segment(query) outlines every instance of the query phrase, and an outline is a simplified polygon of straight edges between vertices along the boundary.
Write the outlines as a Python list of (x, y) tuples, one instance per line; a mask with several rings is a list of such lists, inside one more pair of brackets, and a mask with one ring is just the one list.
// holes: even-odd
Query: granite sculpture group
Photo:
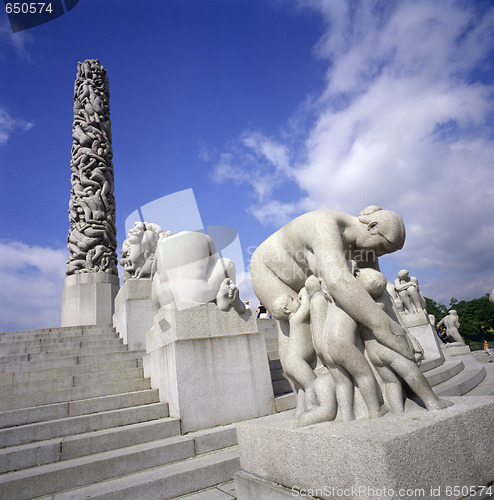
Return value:
[[(460, 402), (429, 420), (417, 405), (405, 406), (404, 381), (427, 410), (441, 410), (453, 404), (435, 395), (418, 364), (444, 358), (425, 309), (416, 278), (402, 269), (394, 283), (387, 283), (379, 267), (379, 257), (402, 249), (405, 239), (405, 226), (399, 215), (374, 205), (365, 208), (357, 217), (333, 210), (318, 210), (299, 216), (264, 241), (253, 254), (249, 268), (256, 296), (275, 318), (278, 336), (278, 351), (283, 371), (297, 397), (296, 412), (272, 415), (276, 411), (264, 337), (260, 333), (252, 312), (240, 298), (233, 261), (219, 257), (212, 238), (203, 232), (185, 231), (173, 234), (152, 222), (137, 221), (122, 246), (123, 286), (119, 287), (116, 250), (115, 210), (108, 78), (98, 59), (79, 62), (75, 88), (68, 245), (69, 253), (62, 303), (62, 326), (112, 323), (131, 349), (145, 349), (142, 368), (163, 401), (167, 401), (170, 416), (179, 418), (182, 434), (245, 420), (236, 427), (243, 471), (236, 476), (238, 499), (272, 498), (274, 480), (277, 498), (291, 498), (295, 488), (326, 484), (355, 485), (354, 470), (371, 485), (394, 487), (401, 476), (412, 484), (432, 483), (430, 472), (442, 471), (442, 456), (449, 452), (444, 439), (434, 441), (429, 451), (422, 437), (443, 435), (443, 421), (462, 432), (473, 413)], [(460, 478), (470, 481), (475, 471), (478, 484), (487, 484), (493, 478), (473, 461), (467, 468), (451, 466), (433, 480)], [(457, 314), (452, 311), (437, 326), (445, 325), (451, 338), (461, 343)], [(406, 410), (413, 416), (408, 419), (398, 416)], [(483, 414), (474, 421), (486, 422)], [(463, 448), (474, 441), (470, 436)], [(421, 460), (409, 460), (413, 454)], [(321, 498), (333, 497), (323, 492)]]
[[(321, 210), (302, 215), (279, 230), (258, 247), (251, 259), (251, 276), (256, 294), (274, 316), (278, 329), (278, 349), (284, 372), (297, 396), (298, 426), (334, 419), (338, 412), (342, 420), (354, 420), (354, 387), (358, 387), (370, 418), (378, 417), (390, 410), (395, 413), (404, 412), (404, 399), (401, 384), (402, 377), (429, 410), (447, 407), (450, 403), (437, 397), (416, 364), (423, 354), (420, 345), (406, 330), (400, 320), (400, 316), (386, 288), (386, 280), (379, 270), (378, 257), (402, 248), (405, 238), (405, 228), (400, 216), (376, 206), (369, 206), (356, 217), (332, 210)], [(405, 304), (411, 304), (411, 296), (418, 295), (418, 285), (401, 273), (398, 293), (407, 293)], [(382, 381), (387, 407), (383, 405), (375, 370)], [(326, 369), (318, 376), (314, 370), (318, 359)], [(413, 284), (401, 286), (401, 279)]]
[[(275, 233), (259, 246), (252, 257), (250, 270), (254, 289), (259, 299), (274, 316), (278, 330), (278, 349), (284, 372), (297, 396), (297, 418), (300, 426), (341, 417), (345, 421), (355, 419), (354, 403), (356, 387), (361, 393), (369, 418), (378, 417), (390, 410), (396, 413), (404, 410), (401, 383), (402, 377), (430, 409), (441, 408), (450, 404), (435, 396), (416, 364), (423, 353), (419, 343), (407, 331), (397, 311), (401, 301), (404, 313), (412, 314), (424, 308), (417, 281), (405, 270), (400, 271), (393, 290), (379, 271), (378, 257), (401, 249), (405, 240), (405, 227), (398, 214), (370, 205), (356, 217), (334, 210), (319, 210), (300, 216)], [(84, 293), (72, 285), (83, 286), (79, 276), (88, 273), (85, 294), (94, 289), (92, 282), (103, 289), (111, 302), (117, 289), (110, 276), (101, 283), (100, 274), (117, 275), (115, 212), (108, 81), (105, 70), (96, 59), (79, 63), (74, 92), (74, 112), (71, 172), (72, 191), (69, 206), (70, 227), (68, 241), (70, 256), (68, 262), (63, 317), (71, 317), (68, 306)], [(162, 331), (176, 312), (193, 308), (202, 304), (214, 303), (220, 311), (244, 314), (246, 309), (235, 283), (235, 266), (232, 261), (218, 257), (212, 238), (204, 233), (189, 231), (173, 234), (150, 222), (136, 222), (122, 248), (123, 280), (152, 279), (151, 293), (155, 316)], [(443, 320), (454, 337), (455, 320), (449, 317)], [(318, 372), (314, 370), (317, 360), (322, 366)]]
[[(297, 397), (297, 425), (303, 426), (339, 418), (344, 421), (355, 420), (354, 400), (357, 389), (365, 404), (366, 412), (359, 411), (360, 416), (378, 417), (388, 412), (399, 413), (404, 411), (403, 379), (429, 410), (447, 407), (450, 403), (437, 397), (418, 367), (423, 351), (418, 341), (407, 332), (386, 280), (379, 270), (378, 257), (402, 248), (405, 237), (405, 228), (400, 216), (376, 206), (369, 206), (357, 217), (331, 210), (321, 210), (302, 215), (274, 234), (258, 247), (251, 259), (251, 273), (255, 292), (276, 320), (278, 331), (278, 350), (284, 373)], [(247, 311), (235, 283), (235, 264), (227, 259), (219, 258), (211, 237), (201, 232), (185, 231), (175, 235), (152, 223), (136, 222), (122, 248), (122, 264), (125, 270), (124, 279), (152, 278), (152, 297), (155, 313), (170, 322), (172, 313), (192, 308), (201, 304), (214, 303), (222, 311), (234, 310), (240, 315)], [(399, 272), (395, 285), (395, 300), (405, 305), (405, 313), (413, 313), (423, 309), (423, 300), (419, 293), (417, 280), (404, 270)], [(317, 360), (321, 366), (315, 371)]]

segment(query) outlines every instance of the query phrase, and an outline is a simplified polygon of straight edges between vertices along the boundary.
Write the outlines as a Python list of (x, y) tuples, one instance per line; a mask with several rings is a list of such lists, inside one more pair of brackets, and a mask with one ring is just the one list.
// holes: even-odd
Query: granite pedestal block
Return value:
[(112, 324), (112, 318), (114, 311), (114, 301), (119, 289), (119, 277), (112, 274), (101, 272), (94, 273), (83, 273), (70, 275), (65, 278), (62, 296), (61, 326), (106, 325)]
[(428, 411), (410, 402), (406, 413), (399, 416), (388, 414), (381, 418), (348, 422), (328, 422), (304, 428), (296, 428), (293, 410), (248, 422), (236, 424), (242, 472), (236, 479), (236, 491), (238, 500), (294, 498), (302, 493), (322, 499), (390, 499), (417, 498), (425, 499), (442, 498), (462, 498), (471, 486), (486, 486), (494, 480), (494, 441), (490, 432), (494, 426), (494, 397), (451, 397), (452, 407), (436, 411)]
[(439, 338), (434, 328), (431, 324), (427, 315), (426, 311), (419, 311), (412, 314), (401, 314), (401, 317), (410, 334), (414, 336), (419, 342), (424, 351), (424, 361), (430, 361), (436, 359), (440, 359), (444, 362), (444, 356), (442, 350), (442, 342)]
[(152, 387), (159, 389), (161, 400), (169, 402), (170, 416), (180, 418), (184, 433), (271, 414), (274, 412), (274, 398), (264, 338), (258, 331), (255, 319), (251, 309), (240, 315), (233, 310), (226, 312), (219, 310), (215, 304), (210, 303), (179, 311), (167, 311), (162, 308), (155, 317), (154, 324), (146, 336), (147, 353), (144, 357), (144, 375), (150, 377)]
[(145, 349), (146, 341), (146, 334), (153, 325), (154, 309), (151, 298), (152, 279), (128, 279), (120, 289), (115, 299), (115, 312), (113, 316), (113, 325), (119, 335), (128, 346), (130, 350), (136, 350)]
[(444, 344), (443, 351), (445, 357), (449, 357), (462, 355), (471, 353), (471, 350), (469, 346), (458, 342), (454, 342), (452, 343), (448, 343)]

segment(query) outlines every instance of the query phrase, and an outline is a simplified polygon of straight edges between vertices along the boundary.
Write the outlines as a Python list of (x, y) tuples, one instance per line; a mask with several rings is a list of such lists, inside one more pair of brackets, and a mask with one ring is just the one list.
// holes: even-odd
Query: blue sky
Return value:
[[(135, 209), (162, 196), (192, 187), (204, 224), (235, 227), (244, 251), (244, 262), (236, 265), (248, 269), (249, 252), (279, 227), (301, 213), (318, 208), (334, 208), (354, 214), (373, 203), (400, 213), (408, 229), (404, 250), (382, 259), (382, 268), (390, 281), (404, 267), (420, 280), (422, 294), (442, 302), (479, 297), (494, 288), (494, 67), (494, 7), (490, 1), (364, 1), (168, 0), (164, 2), (119, 0), (81, 0), (75, 8), (56, 20), (23, 32), (11, 33), (6, 14), (0, 14), (0, 330), (58, 326), (67, 248), (73, 87), (78, 61), (96, 57), (106, 67), (109, 76), (119, 248), (125, 236), (124, 221)], [(240, 286), (244, 296), (255, 302), (247, 278)]]

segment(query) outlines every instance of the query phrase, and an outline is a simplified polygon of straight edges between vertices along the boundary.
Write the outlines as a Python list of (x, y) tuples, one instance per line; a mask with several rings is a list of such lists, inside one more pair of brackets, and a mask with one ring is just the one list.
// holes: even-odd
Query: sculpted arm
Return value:
[(345, 255), (341, 233), (336, 221), (329, 221), (324, 224), (318, 225), (317, 230), (310, 236), (313, 240), (312, 248), (316, 261), (317, 269), (328, 287), (329, 292), (341, 308), (357, 322), (371, 330), (379, 342), (396, 351), (408, 358), (413, 360), (413, 349), (407, 337), (404, 329), (390, 318), (374, 301), (368, 293), (352, 274), (349, 269)]
[(307, 291), (304, 286), (301, 290), (299, 295), (301, 302), (301, 304), (299, 308), (296, 312), (292, 317), (292, 321), (299, 323), (303, 323), (309, 315), (310, 311), (310, 298)]

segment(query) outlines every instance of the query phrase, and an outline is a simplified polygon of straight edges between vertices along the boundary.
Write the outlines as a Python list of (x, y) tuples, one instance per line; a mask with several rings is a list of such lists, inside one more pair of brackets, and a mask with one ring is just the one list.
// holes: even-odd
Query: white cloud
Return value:
[(61, 296), (65, 274), (65, 262), (68, 256), (67, 250), (27, 245), (17, 241), (0, 241), (0, 331), (52, 327), (60, 326), (61, 304)]
[[(258, 133), (238, 139), (244, 149), (231, 148), (226, 161), (217, 167), (220, 179), (241, 179), (247, 182), (261, 171), (270, 187), (256, 190), (259, 203), (249, 211), (261, 221), (272, 223), (275, 227), (305, 208), (334, 208), (356, 214), (366, 205), (377, 204), (396, 211), (404, 218), (408, 233), (406, 246), (393, 260), (420, 278), (421, 272), (428, 283), (422, 288), (433, 297), (471, 298), (482, 295), (494, 287), (494, 179), (491, 171), (494, 154), (494, 90), (490, 57), (494, 48), (494, 8), (485, 3), (483, 7), (453, 1), (349, 2), (345, 0), (318, 0), (303, 4), (321, 13), (326, 23), (326, 29), (315, 50), (316, 56), (327, 61), (326, 88), (310, 109), (318, 114), (310, 127), (299, 132), (306, 135), (303, 156), (288, 142)], [(274, 189), (287, 181), (294, 181), (306, 196), (297, 200), (283, 200)], [(244, 159), (250, 154), (256, 161), (251, 164)]]
[(4, 109), (0, 109), (0, 146), (6, 143), (9, 137), (13, 132), (20, 131), (27, 131), (33, 127), (35, 123), (25, 121), (20, 119), (14, 118)]
[(212, 179), (216, 182), (232, 181), (237, 184), (243, 184), (252, 189), (256, 199), (262, 202), (271, 196), (275, 189), (285, 182), (286, 178), (290, 178), (295, 174), (290, 164), (289, 151), (286, 146), (256, 131), (250, 131), (245, 133), (231, 145), (232, 152), (221, 154), (219, 160), (213, 170)]
[(24, 31), (22, 32), (13, 33), (7, 18), (5, 18), (0, 20), (0, 58), (5, 59), (10, 53), (12, 49), (16, 56), (28, 62), (32, 60), (28, 49), (29, 44), (34, 43), (34, 38), (31, 34)]

